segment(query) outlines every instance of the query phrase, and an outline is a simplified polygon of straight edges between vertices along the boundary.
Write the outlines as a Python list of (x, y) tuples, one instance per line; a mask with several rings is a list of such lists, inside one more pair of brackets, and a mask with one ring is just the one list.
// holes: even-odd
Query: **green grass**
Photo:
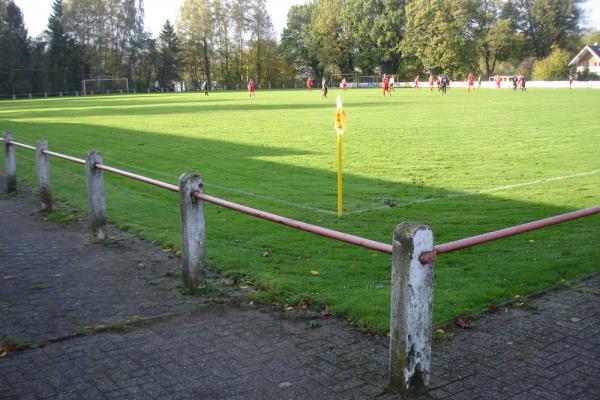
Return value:
[[(437, 244), (578, 209), (600, 204), (600, 90), (529, 90), (526, 94), (483, 89), (476, 97), (456, 88), (444, 97), (425, 90), (398, 90), (392, 98), (383, 98), (378, 90), (353, 90), (343, 96), (349, 122), (344, 140), (345, 217), (336, 217), (336, 143), (334, 127), (336, 89), (331, 91), (329, 100), (321, 100), (319, 92), (289, 91), (260, 91), (252, 101), (243, 93), (144, 95), (7, 101), (0, 103), (0, 131), (12, 131), (16, 139), (33, 145), (37, 139), (47, 139), (52, 150), (80, 157), (93, 148), (102, 152), (106, 164), (174, 183), (184, 171), (202, 175), (207, 193), (300, 220), (388, 243), (397, 224), (408, 220), (431, 224)], [(384, 333), (388, 330), (390, 257), (206, 205), (208, 260), (214, 269), (250, 274), (262, 287), (270, 288), (283, 301), (299, 301), (306, 298), (329, 303), (333, 312)], [(438, 257), (436, 264), (434, 319), (437, 323), (494, 303), (600, 270), (600, 216), (596, 216)], [(108, 174), (105, 178), (109, 219), (151, 240), (179, 248), (177, 195)], [(83, 167), (52, 159), (53, 194), (84, 210), (87, 206)], [(34, 183), (32, 152), (18, 149), (18, 176)], [(390, 199), (400, 204), (392, 209), (383, 204)]]

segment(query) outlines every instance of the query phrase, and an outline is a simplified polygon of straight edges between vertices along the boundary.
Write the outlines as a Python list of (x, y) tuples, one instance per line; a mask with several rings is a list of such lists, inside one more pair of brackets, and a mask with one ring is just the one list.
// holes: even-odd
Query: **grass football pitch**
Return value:
[[(401, 89), (385, 99), (378, 90), (331, 90), (326, 101), (317, 90), (310, 93), (302, 90), (258, 91), (255, 100), (240, 92), (110, 96), (9, 101), (0, 102), (0, 131), (11, 131), (16, 140), (33, 145), (37, 139), (48, 139), (51, 150), (82, 158), (91, 148), (102, 152), (106, 164), (176, 184), (180, 174), (191, 171), (204, 177), (206, 193), (281, 215), (390, 244), (395, 225), (407, 220), (431, 225), (437, 244), (600, 204), (600, 91), (531, 89), (527, 93), (485, 90), (473, 96), (455, 87), (445, 96), (426, 90)], [(250, 278), (263, 290), (261, 300), (295, 303), (305, 299), (329, 304), (335, 314), (382, 333), (388, 331), (391, 257), (207, 205), (207, 257), (213, 269)], [(600, 270), (600, 216), (595, 216), (438, 257), (435, 267), (434, 319), (437, 323), (484, 308), (489, 303), (497, 303)], [(112, 221), (162, 245), (179, 246), (178, 195), (106, 173), (105, 178), (108, 213)], [(83, 210), (87, 205), (83, 166), (52, 158), (52, 179), (54, 195)], [(344, 144), (344, 217), (336, 217), (336, 173), (335, 96), (342, 95), (348, 118)], [(34, 153), (17, 148), (18, 176), (34, 186)]]

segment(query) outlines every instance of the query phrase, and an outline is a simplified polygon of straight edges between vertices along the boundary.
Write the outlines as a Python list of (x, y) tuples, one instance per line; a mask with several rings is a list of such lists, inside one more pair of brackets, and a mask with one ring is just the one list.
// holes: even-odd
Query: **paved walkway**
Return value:
[[(392, 400), (399, 397), (385, 393), (388, 339), (364, 336), (332, 318), (303, 317), (276, 309), (256, 309), (249, 304), (243, 289), (230, 289), (216, 274), (210, 277), (217, 289), (205, 297), (183, 296), (178, 288), (178, 258), (128, 234), (114, 231), (112, 241), (102, 244), (90, 244), (84, 221), (67, 225), (43, 220), (45, 216), (34, 213), (36, 202), (28, 196), (13, 199), (0, 194), (0, 336), (6, 348), (25, 347), (8, 355), (0, 353), (0, 399), (374, 399)], [(600, 274), (566, 289), (552, 292), (529, 302), (530, 308), (496, 312), (481, 319), (473, 330), (452, 330), (453, 339), (434, 342), (431, 391), (420, 399), (600, 399)]]

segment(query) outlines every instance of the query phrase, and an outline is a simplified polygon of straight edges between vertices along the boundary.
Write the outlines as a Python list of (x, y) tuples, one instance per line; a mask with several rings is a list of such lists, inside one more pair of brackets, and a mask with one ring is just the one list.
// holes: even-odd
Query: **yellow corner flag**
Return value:
[(337, 132), (337, 145), (338, 167), (338, 216), (342, 217), (343, 213), (343, 196), (342, 173), (342, 145), (343, 139), (344, 129), (346, 125), (346, 113), (343, 107), (341, 97), (337, 95), (337, 108), (336, 117), (335, 128)]

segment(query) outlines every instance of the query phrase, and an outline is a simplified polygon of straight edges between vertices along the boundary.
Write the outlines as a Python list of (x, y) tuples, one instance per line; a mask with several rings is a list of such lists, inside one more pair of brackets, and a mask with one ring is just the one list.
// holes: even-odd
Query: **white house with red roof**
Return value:
[(573, 59), (569, 64), (569, 66), (576, 66), (577, 73), (583, 73), (586, 69), (590, 71), (589, 72), (600, 75), (600, 47), (597, 42), (592, 45), (588, 45), (583, 48)]

